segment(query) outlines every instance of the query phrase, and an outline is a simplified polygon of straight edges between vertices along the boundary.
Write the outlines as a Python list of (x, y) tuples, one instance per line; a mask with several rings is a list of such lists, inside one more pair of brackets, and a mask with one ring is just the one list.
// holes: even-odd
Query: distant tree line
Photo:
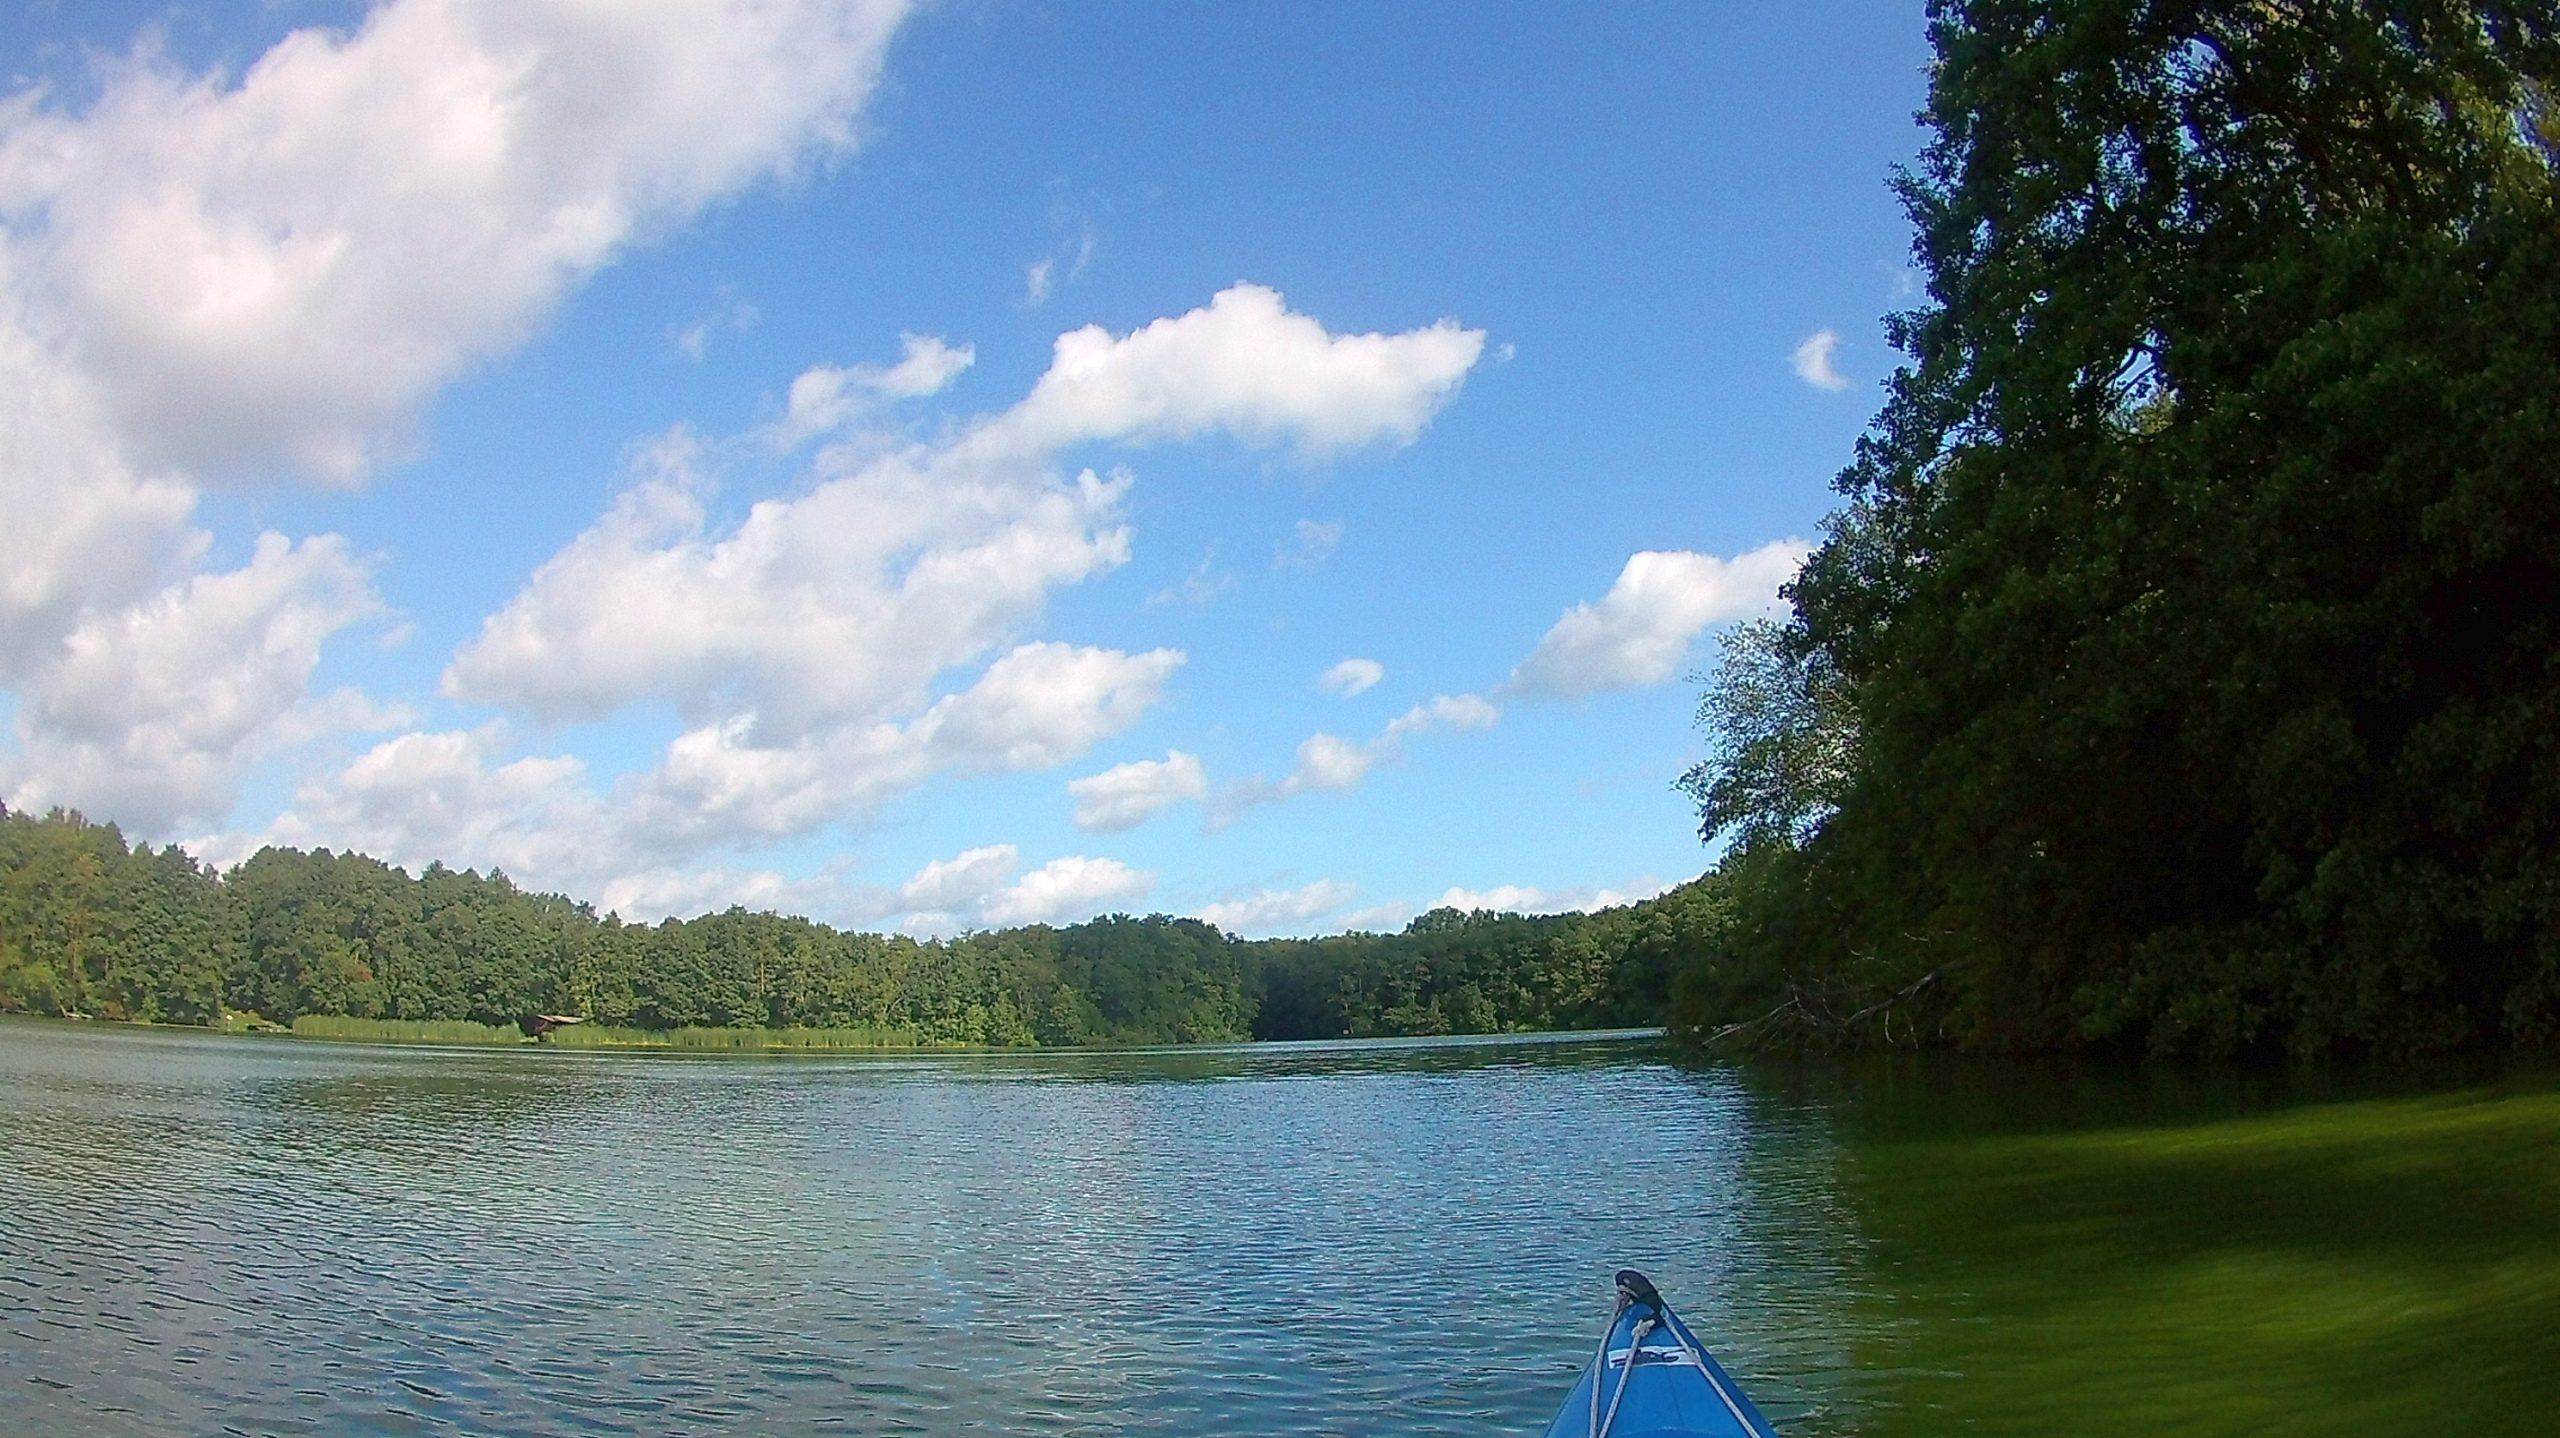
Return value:
[(1543, 917), (1433, 910), (1401, 933), (1245, 942), (1195, 919), (1113, 916), (1061, 928), (1038, 925), (936, 940), (843, 931), (810, 920), (735, 909), (688, 920), (632, 925), (559, 895), (525, 892), (503, 876), (429, 866), (417, 876), (360, 854), (268, 848), (221, 874), (174, 847), (128, 846), (117, 829), (59, 811), (40, 817), (0, 810), (0, 1010), (206, 1026), (233, 1012), (288, 1026), (305, 1015), (509, 1024), (536, 1013), (570, 1013), (613, 1026), (866, 1029), (929, 1044), (1019, 1046), (1419, 1035), (1657, 1024), (1680, 953), (1721, 910), (1703, 888), (1597, 914)]
[(2088, 1047), (2154, 1054), (2344, 1056), (2546, 1046), (2560, 1040), (2560, 91), (2560, 7), (2544, 0), (2125, 0), (1933, 0), (1929, 148), (1901, 182), (1928, 300), (1888, 325), (1908, 359), (1838, 486), (1845, 500), (1795, 584), (1788, 618), (1734, 634), (1701, 709), (1713, 753), (1690, 777), (1733, 916), (1727, 939), (1681, 970), (1677, 1015), (1692, 1031), (2023, 1050)]

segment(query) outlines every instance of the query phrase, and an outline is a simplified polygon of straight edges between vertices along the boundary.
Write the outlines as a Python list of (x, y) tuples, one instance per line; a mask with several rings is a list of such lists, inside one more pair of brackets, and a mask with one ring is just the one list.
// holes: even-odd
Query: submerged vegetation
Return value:
[(1793, 586), (1789, 618), (1734, 634), (1701, 711), (1714, 753), (1689, 779), (1736, 915), (1730, 938), (1683, 967), (1677, 1018), (1693, 1032), (1993, 1049), (2318, 1057), (2547, 1046), (2560, 1037), (2560, 428), (2551, 379), (2560, 336), (2560, 17), (2548, 2), (2369, 4), (2162, 0), (2083, 6), (1940, 0), (1925, 157), (1901, 182), (1929, 301), (1889, 327), (1909, 360), (1838, 485), (1846, 501)]
[(426, 1043), (514, 1043), (525, 1015), (569, 1012), (589, 1021), (550, 1035), (559, 1046), (739, 1049), (1069, 1045), (1382, 1036), (1637, 1026), (1659, 1022), (1673, 968), (1723, 912), (1711, 885), (1592, 915), (1424, 914), (1401, 933), (1243, 942), (1195, 919), (1113, 916), (1063, 928), (1033, 926), (932, 941), (838, 930), (809, 920), (739, 910), (654, 925), (632, 925), (561, 896), (527, 893), (503, 877), (430, 866), (417, 877), (363, 855), (270, 848), (219, 875), (177, 848), (128, 847), (117, 829), (62, 812), (40, 817), (0, 811), (0, 1010)]
[(1959, 1132), (1963, 1097), (1940, 1090), (1850, 1137), (1852, 1189), (1874, 1271), (1893, 1275), (1888, 1294), (1867, 1314), (1859, 1367), (1877, 1375), (1877, 1403), (1858, 1430), (1870, 1434), (2152, 1435), (2170, 1431), (2328, 1434), (2406, 1429), (2520, 1436), (2548, 1432), (2554, 1386), (2548, 1336), (2560, 1330), (2560, 1256), (2552, 1197), (2560, 1191), (2560, 1092), (2548, 1079), (2191, 1119), (2021, 1127), (2009, 1117), (1988, 1132)]

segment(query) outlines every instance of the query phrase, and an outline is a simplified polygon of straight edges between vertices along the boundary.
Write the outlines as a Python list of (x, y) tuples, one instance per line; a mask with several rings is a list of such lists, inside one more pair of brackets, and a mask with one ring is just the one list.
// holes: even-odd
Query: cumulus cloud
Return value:
[(833, 913), (839, 897), (835, 886), (824, 880), (795, 879), (774, 870), (719, 865), (699, 868), (667, 867), (612, 875), (595, 890), (593, 900), (601, 909), (633, 922), (653, 922), (667, 918), (689, 918), (735, 906), (761, 911), (816, 916)]
[(21, 103), (0, 120), (0, 217), (142, 466), (258, 472), (279, 461), (343, 481), (402, 449), (418, 403), (476, 362), (518, 344), (572, 287), (628, 246), (763, 178), (850, 146), (853, 118), (906, 7), (897, 0), (670, 0), (631, 10), (554, 0), (391, 0), (349, 34), (309, 28), (289, 35), (234, 79), (179, 70), (146, 48), (113, 69), (101, 95), (81, 114)]
[(633, 700), (664, 697), (695, 717), (753, 709), (764, 727), (790, 736), (915, 706), (937, 673), (977, 657), (1040, 611), (1051, 588), (1116, 568), (1129, 557), (1129, 531), (1117, 519), (1127, 477), (1019, 475), (917, 453), (886, 456), (796, 498), (763, 501), (726, 532), (711, 527), (698, 444), (679, 434), (644, 454), (638, 477), (602, 520), (547, 562), (448, 667), (444, 686), (453, 697), (524, 709), (547, 719), (595, 718)]
[[(631, 480), (601, 520), (548, 560), (446, 668), (446, 693), (559, 721), (603, 716), (637, 700), (668, 701), (690, 722), (654, 768), (619, 787), (614, 808), (637, 853), (671, 856), (789, 837), (866, 813), (936, 773), (1037, 769), (1065, 763), (1136, 722), (1184, 659), (1178, 650), (1135, 653), (1051, 643), (1011, 647), (962, 692), (931, 697), (945, 674), (986, 657), (1039, 614), (1050, 592), (1125, 564), (1131, 540), (1120, 511), (1131, 477), (1058, 470), (1058, 446), (1097, 439), (1144, 443), (1212, 432), (1313, 453), (1408, 440), (1449, 396), (1480, 348), (1481, 336), (1446, 324), (1397, 335), (1334, 336), (1265, 289), (1239, 285), (1202, 308), (1117, 338), (1092, 328), (1062, 337), (1055, 362), (1019, 405), (936, 436), (861, 456), (821, 449), (807, 490), (757, 504), (729, 525), (714, 523), (708, 446), (681, 429), (638, 451)], [(793, 424), (817, 433), (860, 393), (922, 394), (958, 373), (967, 349), (914, 337), (898, 367), (813, 370), (794, 385)], [(1142, 797), (1086, 790), (1079, 808), (1103, 828), (1129, 821)], [(1194, 760), (1148, 776), (1175, 799), (1204, 787)]]
[(1382, 680), (1385, 672), (1382, 664), (1375, 660), (1363, 658), (1346, 658), (1326, 670), (1319, 678), (1320, 687), (1339, 696), (1349, 697), (1364, 693)]
[(861, 817), (939, 772), (988, 773), (1047, 768), (1070, 761), (1136, 722), (1184, 660), (1179, 650), (1138, 653), (1037, 642), (1016, 647), (991, 665), (970, 688), (938, 700), (912, 720), (845, 726), (789, 742), (760, 741), (753, 714), (741, 714), (688, 731), (672, 742), (657, 768), (627, 785), (625, 825), (635, 845), (679, 854), (734, 842), (793, 838), (839, 820)]
[(1697, 634), (1711, 624), (1765, 612), (1777, 602), (1777, 590), (1794, 576), (1810, 550), (1804, 541), (1786, 538), (1729, 559), (1690, 552), (1638, 552), (1628, 560), (1611, 588), (1598, 602), (1575, 605), (1547, 632), (1505, 686), (1512, 693), (1553, 697), (1578, 697), (1603, 690), (1649, 687), (1673, 676)]
[(1153, 876), (1113, 859), (1078, 856), (1055, 859), (980, 902), (979, 915), (989, 926), (1002, 927), (1029, 924), (1065, 924), (1142, 901), (1153, 887)]
[(56, 652), (24, 680), (15, 722), (20, 749), (4, 773), (11, 793), (22, 806), (89, 805), (147, 833), (167, 833), (174, 824), (215, 819), (231, 807), (237, 768), (246, 759), (335, 728), (387, 727), (403, 720), (349, 692), (311, 700), (308, 682), (329, 636), (378, 612), (366, 569), (334, 535), (296, 543), (272, 532), (261, 538), (249, 563), (238, 570), (199, 575), (145, 603), (92, 616), (69, 632)]
[(759, 725), (788, 735), (876, 716), (914, 703), (936, 673), (976, 657), (1039, 612), (1049, 592), (1125, 563), (1130, 535), (1118, 518), (1128, 476), (1063, 478), (1050, 468), (1056, 446), (1086, 440), (1149, 441), (1224, 431), (1241, 439), (1318, 451), (1410, 439), (1473, 363), (1482, 335), (1445, 324), (1397, 335), (1332, 336), (1265, 288), (1236, 286), (1196, 310), (1117, 339), (1094, 327), (1061, 337), (1054, 363), (1021, 404), (933, 444), (912, 445), (825, 476), (804, 496), (762, 502), (726, 533), (710, 528), (697, 446), (671, 436), (605, 518), (547, 563), (447, 669), (447, 693), (560, 719), (592, 717), (639, 698), (667, 698), (695, 716), (753, 708)]
[(1286, 932), (1295, 932), (1336, 911), (1356, 896), (1356, 886), (1340, 880), (1319, 880), (1297, 888), (1266, 890), (1241, 898), (1214, 902), (1198, 907), (1195, 916), (1231, 934), (1246, 937), (1264, 937)]
[(786, 450), (839, 428), (883, 402), (926, 397), (941, 391), (975, 362), (974, 345), (951, 346), (937, 336), (902, 335), (904, 355), (896, 365), (813, 366), (796, 377), (789, 388), (786, 414), (772, 434), (774, 446)]
[(1066, 788), (1075, 801), (1073, 820), (1078, 828), (1091, 832), (1114, 832), (1134, 827), (1175, 803), (1203, 801), (1210, 791), (1205, 772), (1197, 756), (1171, 749), (1163, 760), (1122, 763), (1100, 773), (1070, 781)]
[(9, 798), (85, 804), (144, 828), (219, 816), (246, 766), (321, 732), (398, 720), (355, 694), (308, 694), (321, 645), (380, 610), (361, 563), (334, 537), (265, 540), (241, 570), (205, 572), (210, 537), (194, 526), (200, 484), (293, 471), (345, 483), (406, 452), (419, 410), (442, 386), (533, 333), (569, 291), (616, 255), (750, 184), (844, 151), (904, 0), (678, 0), (631, 10), (552, 0), (388, 0), (352, 31), (298, 30), (239, 73), (183, 71), (149, 42), (101, 69), (97, 94), (73, 107), (29, 91), (0, 109), (0, 680), (20, 689)]
[[(381, 742), (326, 779), (307, 783), (263, 838), (280, 844), (351, 846), (395, 864), (421, 866), (432, 861), (478, 868), (500, 868), (543, 887), (575, 888), (588, 893), (638, 864), (626, 862), (608, 811), (584, 786), (584, 762), (566, 755), (503, 759), (506, 738), (500, 725), (466, 731), (412, 732)], [(255, 846), (253, 840), (208, 844), (216, 852)]]
[(897, 899), (904, 908), (920, 911), (949, 911), (977, 904), (1003, 888), (1018, 868), (1019, 852), (1015, 845), (1000, 844), (969, 849), (951, 858), (927, 863), (900, 888)]
[(1806, 383), (1828, 391), (1842, 391), (1851, 387), (1851, 381), (1837, 371), (1833, 360), (1841, 339), (1835, 331), (1825, 328), (1811, 335), (1792, 352), (1790, 362), (1795, 374)]
[[(496, 866), (534, 884), (653, 907), (689, 881), (687, 866), (716, 851), (792, 838), (871, 811), (940, 772), (985, 773), (1063, 764), (1136, 720), (1182, 660), (1177, 651), (1137, 653), (1033, 643), (1010, 650), (966, 690), (944, 697), (907, 722), (852, 726), (784, 745), (757, 742), (750, 716), (736, 716), (679, 734), (654, 766), (599, 793), (588, 787), (583, 763), (566, 756), (508, 759), (505, 726), (404, 734), (378, 745), (338, 773), (307, 782), (265, 836), (275, 842), (357, 848), (396, 862)], [(828, 904), (841, 910), (853, 897), (830, 892)], [(226, 852), (252, 841), (216, 838)]]
[(176, 579), (205, 549), (208, 537), (192, 527), (196, 492), (180, 475), (143, 472), (127, 458), (92, 382), (52, 354), (32, 336), (33, 320), (18, 301), (5, 237), (0, 237), (0, 679), (20, 678), (86, 615), (132, 603)]
[(1239, 785), (1221, 797), (1210, 818), (1213, 828), (1227, 825), (1251, 808), (1285, 801), (1311, 792), (1340, 792), (1354, 788), (1375, 768), (1400, 756), (1408, 739), (1436, 731), (1465, 731), (1486, 729), (1500, 720), (1500, 709), (1479, 695), (1438, 696), (1392, 719), (1375, 738), (1363, 743), (1327, 733), (1314, 734), (1298, 746), (1293, 771), (1278, 781), (1258, 777)]
[(1333, 455), (1375, 444), (1408, 444), (1452, 397), (1483, 351), (1485, 334), (1448, 320), (1401, 334), (1332, 335), (1314, 318), (1288, 310), (1280, 292), (1250, 283), (1220, 291), (1207, 307), (1153, 322), (1123, 337), (1092, 325), (1059, 336), (1050, 366), (1028, 397), (999, 423), (1002, 436), (1017, 444), (1045, 451), (1097, 440), (1149, 443), (1224, 433), (1249, 443), (1292, 446), (1307, 456)]
[[(1060, 473), (1046, 444), (1067, 437), (1170, 438), (1224, 425), (1239, 437), (1314, 450), (1407, 438), (1456, 383), (1441, 371), (1452, 327), (1336, 341), (1312, 321), (1231, 291), (1205, 309), (1130, 337), (1064, 347), (1105, 378), (1041, 387), (1014, 409), (862, 456), (821, 448), (804, 491), (756, 504), (728, 524), (712, 519), (718, 448), (680, 428), (635, 451), (631, 479), (598, 523), (557, 552), (446, 666), (446, 694), (556, 721), (602, 717), (636, 701), (668, 702), (686, 721), (655, 764), (594, 793), (582, 774), (551, 760), (505, 759), (502, 729), (402, 736), (344, 773), (307, 785), (275, 833), (412, 854), (426, 822), (400, 814), (400, 794), (414, 789), (423, 815), (448, 814), (432, 855), (502, 865), (536, 882), (658, 906), (714, 891), (702, 874), (726, 874), (755, 895), (775, 892), (763, 871), (699, 867), (706, 854), (776, 842), (868, 816), (936, 774), (1021, 771), (1063, 765), (1133, 725), (1161, 696), (1184, 654), (1008, 640), (1038, 614), (1049, 591), (1125, 563), (1130, 541), (1119, 511), (1130, 477)], [(965, 348), (914, 338), (897, 367), (822, 371), (797, 396), (803, 422), (824, 425), (849, 394), (923, 393), (959, 371)], [(1146, 810), (1206, 792), (1196, 759), (1175, 753), (1154, 769), (1126, 767), (1077, 781), (1079, 813), (1098, 829), (1136, 822)], [(1057, 914), (1143, 892), (1125, 866), (1062, 860), (1024, 877), (977, 916)], [(1157, 384), (1152, 368), (1196, 362), (1200, 345), (1230, 344), (1237, 313), (1280, 336), (1273, 362), (1344, 370), (1257, 387), (1232, 356), (1216, 385)], [(1316, 754), (1304, 782), (1341, 782), (1343, 770)], [(1363, 747), (1375, 756), (1400, 743), (1417, 719)], [(1393, 403), (1355, 404), (1360, 384), (1376, 385)], [(950, 673), (982, 662), (975, 680), (945, 691)], [(838, 906), (897, 900), (841, 891)], [(916, 905), (917, 917), (968, 912)]]

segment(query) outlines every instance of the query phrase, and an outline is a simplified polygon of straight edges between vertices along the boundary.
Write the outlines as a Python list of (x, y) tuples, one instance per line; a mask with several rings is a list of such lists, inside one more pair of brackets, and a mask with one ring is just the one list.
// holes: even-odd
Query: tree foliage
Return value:
[(430, 865), (418, 877), (359, 854), (267, 848), (219, 876), (176, 849), (128, 848), (116, 829), (60, 812), (40, 818), (0, 810), (0, 1010), (192, 1024), (214, 1023), (227, 1007), (286, 1025), (307, 1016), (511, 1025), (527, 1014), (565, 1012), (623, 1027), (859, 1030), (931, 1044), (1019, 1046), (1442, 1034), (1658, 1023), (1672, 971), (1723, 912), (1706, 888), (1593, 914), (1544, 917), (1434, 910), (1400, 933), (1242, 942), (1199, 920), (1116, 915), (1062, 928), (1038, 925), (937, 941), (842, 931), (802, 918), (736, 910), (641, 927), (491, 875)]
[[(1989, 1048), (2117, 1044), (2156, 1052), (2399, 1051), (2549, 1042), (2560, 1027), (2560, 405), (2560, 180), (2548, 101), (2560, 73), (2560, 24), (2549, 1), (1941, 0), (1925, 157), (1901, 182), (1931, 302), (1890, 324), (1909, 360), (1839, 484), (1846, 500), (1792, 591), (1794, 618), (1770, 646), (1840, 683), (1858, 739), (1829, 811), (1739, 893), (1737, 970), (1891, 995), (1934, 975), (1920, 1032)], [(1744, 728), (1701, 788), (1708, 823), (1803, 812), (1743, 794), (1755, 747), (1786, 741)], [(1693, 1024), (1744, 1016), (1714, 997), (1694, 983)]]

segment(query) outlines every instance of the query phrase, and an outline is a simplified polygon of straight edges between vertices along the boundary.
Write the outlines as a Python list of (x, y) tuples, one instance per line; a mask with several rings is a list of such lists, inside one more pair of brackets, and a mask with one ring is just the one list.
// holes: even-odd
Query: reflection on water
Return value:
[(714, 1426), (768, 1432), (1512, 1433), (1538, 1427), (1572, 1379), (1617, 1263), (1647, 1262), (1785, 1411), (1802, 1416), (1847, 1365), (1848, 1236), (1812, 1119), (1773, 1110), (1726, 1073), (1682, 1071), (1653, 1044), (1416, 1044), (778, 1060), (412, 1050), (11, 1024), (0, 1028), (0, 1409), (19, 1433), (665, 1432)]
[(687, 1057), (539, 1050), (422, 1050), (0, 1022), (0, 1433), (353, 1433), (1508, 1434), (1540, 1431), (1586, 1355), (1614, 1266), (1646, 1266), (1789, 1435), (2549, 1432), (2560, 1398), (2560, 1087), (2545, 1081), (2396, 1094), (2353, 1083), (1931, 1062), (1683, 1069), (1655, 1042), (1462, 1042), (876, 1057)]

